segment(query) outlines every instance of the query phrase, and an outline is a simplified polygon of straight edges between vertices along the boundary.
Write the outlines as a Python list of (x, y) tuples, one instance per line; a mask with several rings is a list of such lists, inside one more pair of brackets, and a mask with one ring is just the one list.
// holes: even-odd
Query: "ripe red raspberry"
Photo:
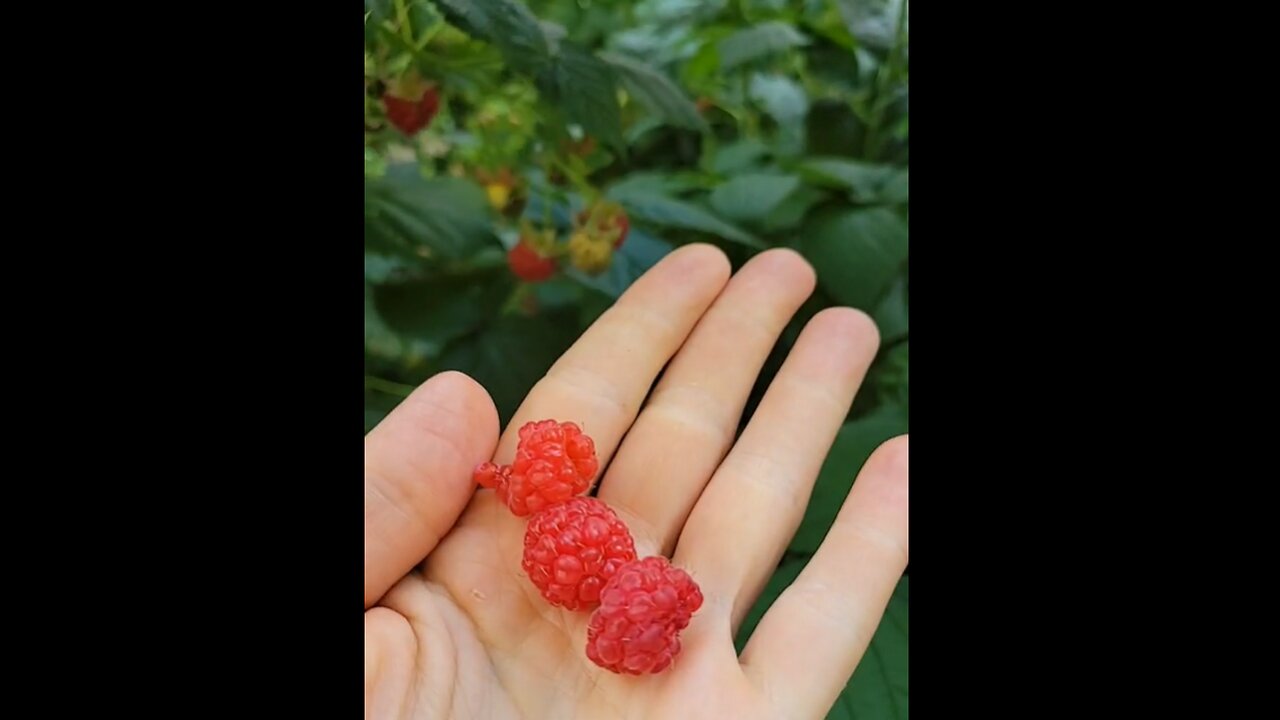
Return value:
[(475, 469), (474, 478), (481, 486), (496, 489), (498, 497), (516, 516), (525, 516), (564, 501), (587, 490), (599, 466), (593, 442), (575, 423), (545, 420), (528, 423), (520, 428), (515, 460), (509, 467), (486, 462)]
[(548, 279), (554, 274), (556, 267), (554, 259), (542, 256), (528, 243), (522, 238), (508, 253), (507, 258), (508, 264), (513, 274), (520, 279), (530, 282), (538, 282)]
[(439, 109), (439, 93), (436, 87), (426, 88), (419, 98), (401, 97), (391, 92), (384, 94), (383, 99), (388, 121), (405, 135), (411, 137), (429, 125)]
[(681, 649), (679, 632), (687, 626), (693, 613), (699, 609), (703, 601), (699, 587), (684, 570), (671, 566), (665, 557), (650, 557), (629, 563), (618, 570), (601, 591), (600, 604), (589, 619), (586, 654), (594, 663), (612, 672), (630, 674), (657, 673), (667, 668)]
[(577, 497), (544, 509), (532, 516), (526, 529), (522, 567), (541, 594), (550, 604), (573, 610), (594, 606), (599, 600), (602, 588), (620, 567), (636, 558), (634, 543), (627, 526), (606, 504), (592, 497)]

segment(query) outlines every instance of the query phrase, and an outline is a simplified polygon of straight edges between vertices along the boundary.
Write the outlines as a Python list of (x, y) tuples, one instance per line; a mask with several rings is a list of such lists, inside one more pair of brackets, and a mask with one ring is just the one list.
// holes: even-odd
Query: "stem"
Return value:
[(394, 0), (400, 33), (403, 38), (409, 46), (414, 47), (414, 42), (413, 33), (408, 14), (407, 7), (404, 0)]
[(901, 0), (896, 23), (894, 43), (885, 64), (877, 71), (874, 100), (872, 105), (868, 128), (864, 141), (864, 156), (866, 160), (873, 161), (878, 157), (881, 143), (881, 132), (885, 111), (890, 103), (885, 96), (899, 75), (902, 48), (906, 40), (904, 31), (907, 5), (907, 0)]

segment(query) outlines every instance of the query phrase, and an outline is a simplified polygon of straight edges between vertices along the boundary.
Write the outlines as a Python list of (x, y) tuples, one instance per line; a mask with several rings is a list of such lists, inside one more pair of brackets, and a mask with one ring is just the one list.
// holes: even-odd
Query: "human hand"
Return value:
[[(887, 442), (871, 455), (819, 551), (763, 618), (740, 657), (734, 649), (733, 635), (770, 576), (802, 517), (815, 479), (878, 346), (876, 327), (863, 313), (843, 308), (826, 309), (809, 321), (741, 436), (733, 440), (750, 390), (780, 332), (815, 287), (813, 270), (788, 249), (762, 252), (731, 279), (729, 263), (717, 248), (696, 244), (671, 253), (641, 278), (570, 348), (525, 399), (500, 439), (494, 404), (481, 387), (461, 373), (442, 373), (422, 385), (365, 438), (365, 718), (527, 717), (532, 718), (820, 718), (828, 711), (864, 653), (908, 559), (908, 449), (906, 435)], [(662, 554), (699, 583), (705, 602), (681, 636), (683, 650), (664, 673), (641, 676), (615, 675), (596, 666), (584, 654), (588, 614), (549, 606), (519, 569), (526, 518), (514, 517), (491, 490), (476, 490), (471, 472), (481, 461), (511, 462), (522, 423), (549, 418), (577, 423), (594, 439), (604, 473), (598, 495), (629, 525), (640, 557)]]

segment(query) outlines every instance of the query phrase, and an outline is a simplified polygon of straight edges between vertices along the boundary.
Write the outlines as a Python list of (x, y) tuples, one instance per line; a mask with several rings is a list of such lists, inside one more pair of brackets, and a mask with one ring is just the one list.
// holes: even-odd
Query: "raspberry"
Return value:
[(439, 93), (437, 88), (433, 87), (424, 90), (419, 97), (402, 97), (390, 91), (383, 96), (388, 121), (405, 135), (411, 137), (429, 125), (439, 109)]
[(618, 569), (600, 592), (600, 605), (589, 618), (586, 654), (596, 664), (612, 672), (629, 674), (658, 673), (667, 668), (681, 649), (679, 632), (687, 626), (693, 613), (699, 609), (703, 601), (699, 587), (685, 571), (672, 565), (663, 557), (651, 557), (631, 562)]
[(564, 501), (587, 490), (599, 466), (592, 439), (583, 433), (576, 424), (569, 422), (559, 423), (553, 419), (526, 423), (519, 431), (519, 441), (514, 462), (508, 467), (486, 462), (475, 469), (474, 478), (481, 486), (496, 489), (498, 497), (516, 516), (525, 516)]
[(578, 224), (584, 227), (595, 236), (612, 238), (613, 249), (621, 248), (629, 231), (629, 220), (621, 205), (608, 201), (601, 201), (590, 208), (579, 213), (577, 217)]
[(540, 255), (534, 247), (522, 237), (520, 241), (508, 252), (507, 259), (509, 267), (516, 277), (529, 282), (538, 282), (548, 279), (554, 274), (556, 267), (554, 259)]
[(593, 606), (598, 602), (602, 588), (620, 567), (636, 558), (634, 543), (627, 527), (605, 503), (590, 497), (577, 497), (542, 510), (530, 518), (525, 534), (522, 567), (541, 594), (550, 604), (573, 610)]
[(570, 238), (568, 245), (569, 258), (574, 267), (588, 274), (599, 274), (609, 267), (611, 260), (612, 250), (607, 242), (598, 241), (582, 230), (574, 233)]

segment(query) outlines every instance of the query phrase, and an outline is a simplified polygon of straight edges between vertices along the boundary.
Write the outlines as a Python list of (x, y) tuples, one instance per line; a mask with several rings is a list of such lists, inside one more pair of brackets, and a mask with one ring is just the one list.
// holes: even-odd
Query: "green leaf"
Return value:
[(808, 44), (809, 39), (789, 24), (781, 21), (771, 21), (738, 31), (719, 42), (718, 49), (721, 69), (726, 71), (741, 65), (790, 48)]
[(386, 324), (378, 313), (374, 300), (374, 288), (366, 282), (365, 287), (364, 316), (364, 341), (366, 353), (380, 358), (391, 359), (398, 358), (404, 348), (404, 343)]
[(788, 175), (748, 174), (737, 176), (714, 189), (709, 198), (712, 208), (723, 217), (736, 222), (755, 222), (761, 220), (772, 212), (801, 185), (798, 177)]
[(907, 288), (907, 279), (905, 274), (895, 280), (888, 291), (871, 313), (878, 327), (883, 345), (891, 344), (907, 336), (909, 327)]
[(621, 195), (634, 192), (668, 195), (675, 195), (714, 187), (716, 182), (714, 178), (690, 172), (678, 173), (652, 172), (641, 171), (628, 174), (612, 186), (611, 192)]
[(893, 174), (880, 189), (880, 193), (884, 202), (894, 204), (906, 204), (909, 200), (909, 185), (908, 170), (904, 169)]
[(906, 202), (907, 196), (907, 171), (893, 166), (868, 163), (838, 158), (811, 158), (801, 164), (798, 171), (810, 181), (823, 186), (843, 188), (849, 190), (856, 201), (867, 203), (879, 202), (890, 203)]
[(877, 629), (855, 672), (827, 716), (828, 720), (865, 720), (869, 718), (888, 720), (907, 720), (909, 716), (909, 576), (903, 576), (899, 581)]
[(893, 46), (896, 32), (896, 24), (900, 7), (905, 0), (837, 0), (837, 5), (851, 35), (859, 42), (871, 48), (881, 51), (887, 50)]
[(760, 140), (753, 138), (747, 138), (720, 147), (715, 153), (711, 162), (711, 171), (723, 175), (728, 175), (757, 165), (761, 159), (769, 155), (770, 151), (768, 146)]
[(751, 99), (776, 121), (782, 132), (777, 142), (779, 155), (792, 156), (800, 153), (804, 149), (806, 132), (805, 119), (809, 110), (808, 98), (802, 86), (784, 75), (755, 73), (750, 79), (749, 92)]
[(366, 282), (376, 285), (402, 278), (412, 273), (417, 269), (414, 264), (399, 256), (366, 251), (364, 255), (364, 275)]
[(545, 32), (538, 20), (525, 5), (515, 0), (434, 0), (449, 22), (473, 37), (493, 44), (498, 47), (511, 66), (522, 72), (534, 74), (550, 63), (550, 49)]
[(854, 209), (818, 217), (806, 231), (799, 248), (816, 269), (820, 286), (838, 302), (865, 310), (872, 309), (902, 268), (908, 256), (908, 230), (906, 224), (889, 209), (878, 208)]
[(694, 104), (676, 84), (662, 73), (646, 64), (612, 53), (601, 53), (600, 58), (615, 69), (629, 92), (652, 113), (671, 125), (706, 132), (709, 128)]
[(801, 525), (791, 542), (789, 550), (800, 553), (814, 553), (821, 544), (837, 515), (858, 473), (872, 452), (884, 442), (908, 431), (907, 417), (903, 407), (888, 405), (865, 417), (846, 423), (838, 433), (817, 480)]
[(909, 342), (905, 341), (894, 346), (882, 354), (868, 374), (867, 382), (872, 400), (882, 404), (896, 405), (904, 409), (904, 415), (909, 408)]
[(407, 352), (415, 359), (433, 357), (439, 354), (449, 342), (476, 329), (497, 310), (503, 295), (492, 283), (477, 282), (474, 277), (456, 276), (376, 287), (374, 291), (374, 305), (384, 324), (405, 342)]
[(795, 229), (804, 222), (809, 211), (817, 204), (828, 198), (828, 193), (803, 184), (790, 195), (767, 216), (760, 223), (762, 230), (769, 233)]
[(756, 248), (764, 248), (763, 242), (751, 234), (728, 223), (699, 206), (650, 191), (633, 187), (615, 186), (608, 191), (608, 196), (623, 205), (632, 219), (663, 226), (695, 230), (708, 233), (730, 241)]
[(740, 654), (765, 613), (782, 593), (791, 585), (807, 563), (808, 557), (788, 555), (774, 572), (766, 586), (744, 619), (735, 639), (736, 649)]
[(570, 266), (565, 270), (566, 274), (585, 286), (596, 289), (613, 298), (618, 298), (639, 277), (673, 249), (671, 244), (635, 228), (631, 228), (622, 247), (614, 252), (610, 266), (604, 273), (595, 276), (586, 274)]
[(408, 257), (459, 259), (469, 255), (494, 241), (490, 224), (492, 211), (481, 188), (468, 181), (452, 177), (425, 179), (414, 163), (390, 166), (384, 177), (365, 179), (365, 240), (367, 249)]
[(852, 156), (858, 154), (863, 145), (866, 132), (866, 125), (854, 112), (847, 101), (835, 99), (824, 99), (815, 102), (806, 118), (806, 130), (807, 152), (816, 155), (837, 155)]
[(624, 150), (621, 129), (621, 115), (617, 97), (617, 79), (611, 67), (595, 57), (571, 45), (562, 44), (550, 64), (537, 78), (538, 86), (550, 102), (562, 108), (569, 120), (580, 125), (586, 133), (619, 150)]
[(576, 318), (571, 314), (557, 313), (532, 316), (501, 316), (482, 332), (464, 338), (449, 348), (441, 358), (439, 364), (441, 370), (458, 370), (467, 374), (483, 386), (494, 400), (503, 426), (509, 421), (520, 403), (536, 383), (578, 336)]

